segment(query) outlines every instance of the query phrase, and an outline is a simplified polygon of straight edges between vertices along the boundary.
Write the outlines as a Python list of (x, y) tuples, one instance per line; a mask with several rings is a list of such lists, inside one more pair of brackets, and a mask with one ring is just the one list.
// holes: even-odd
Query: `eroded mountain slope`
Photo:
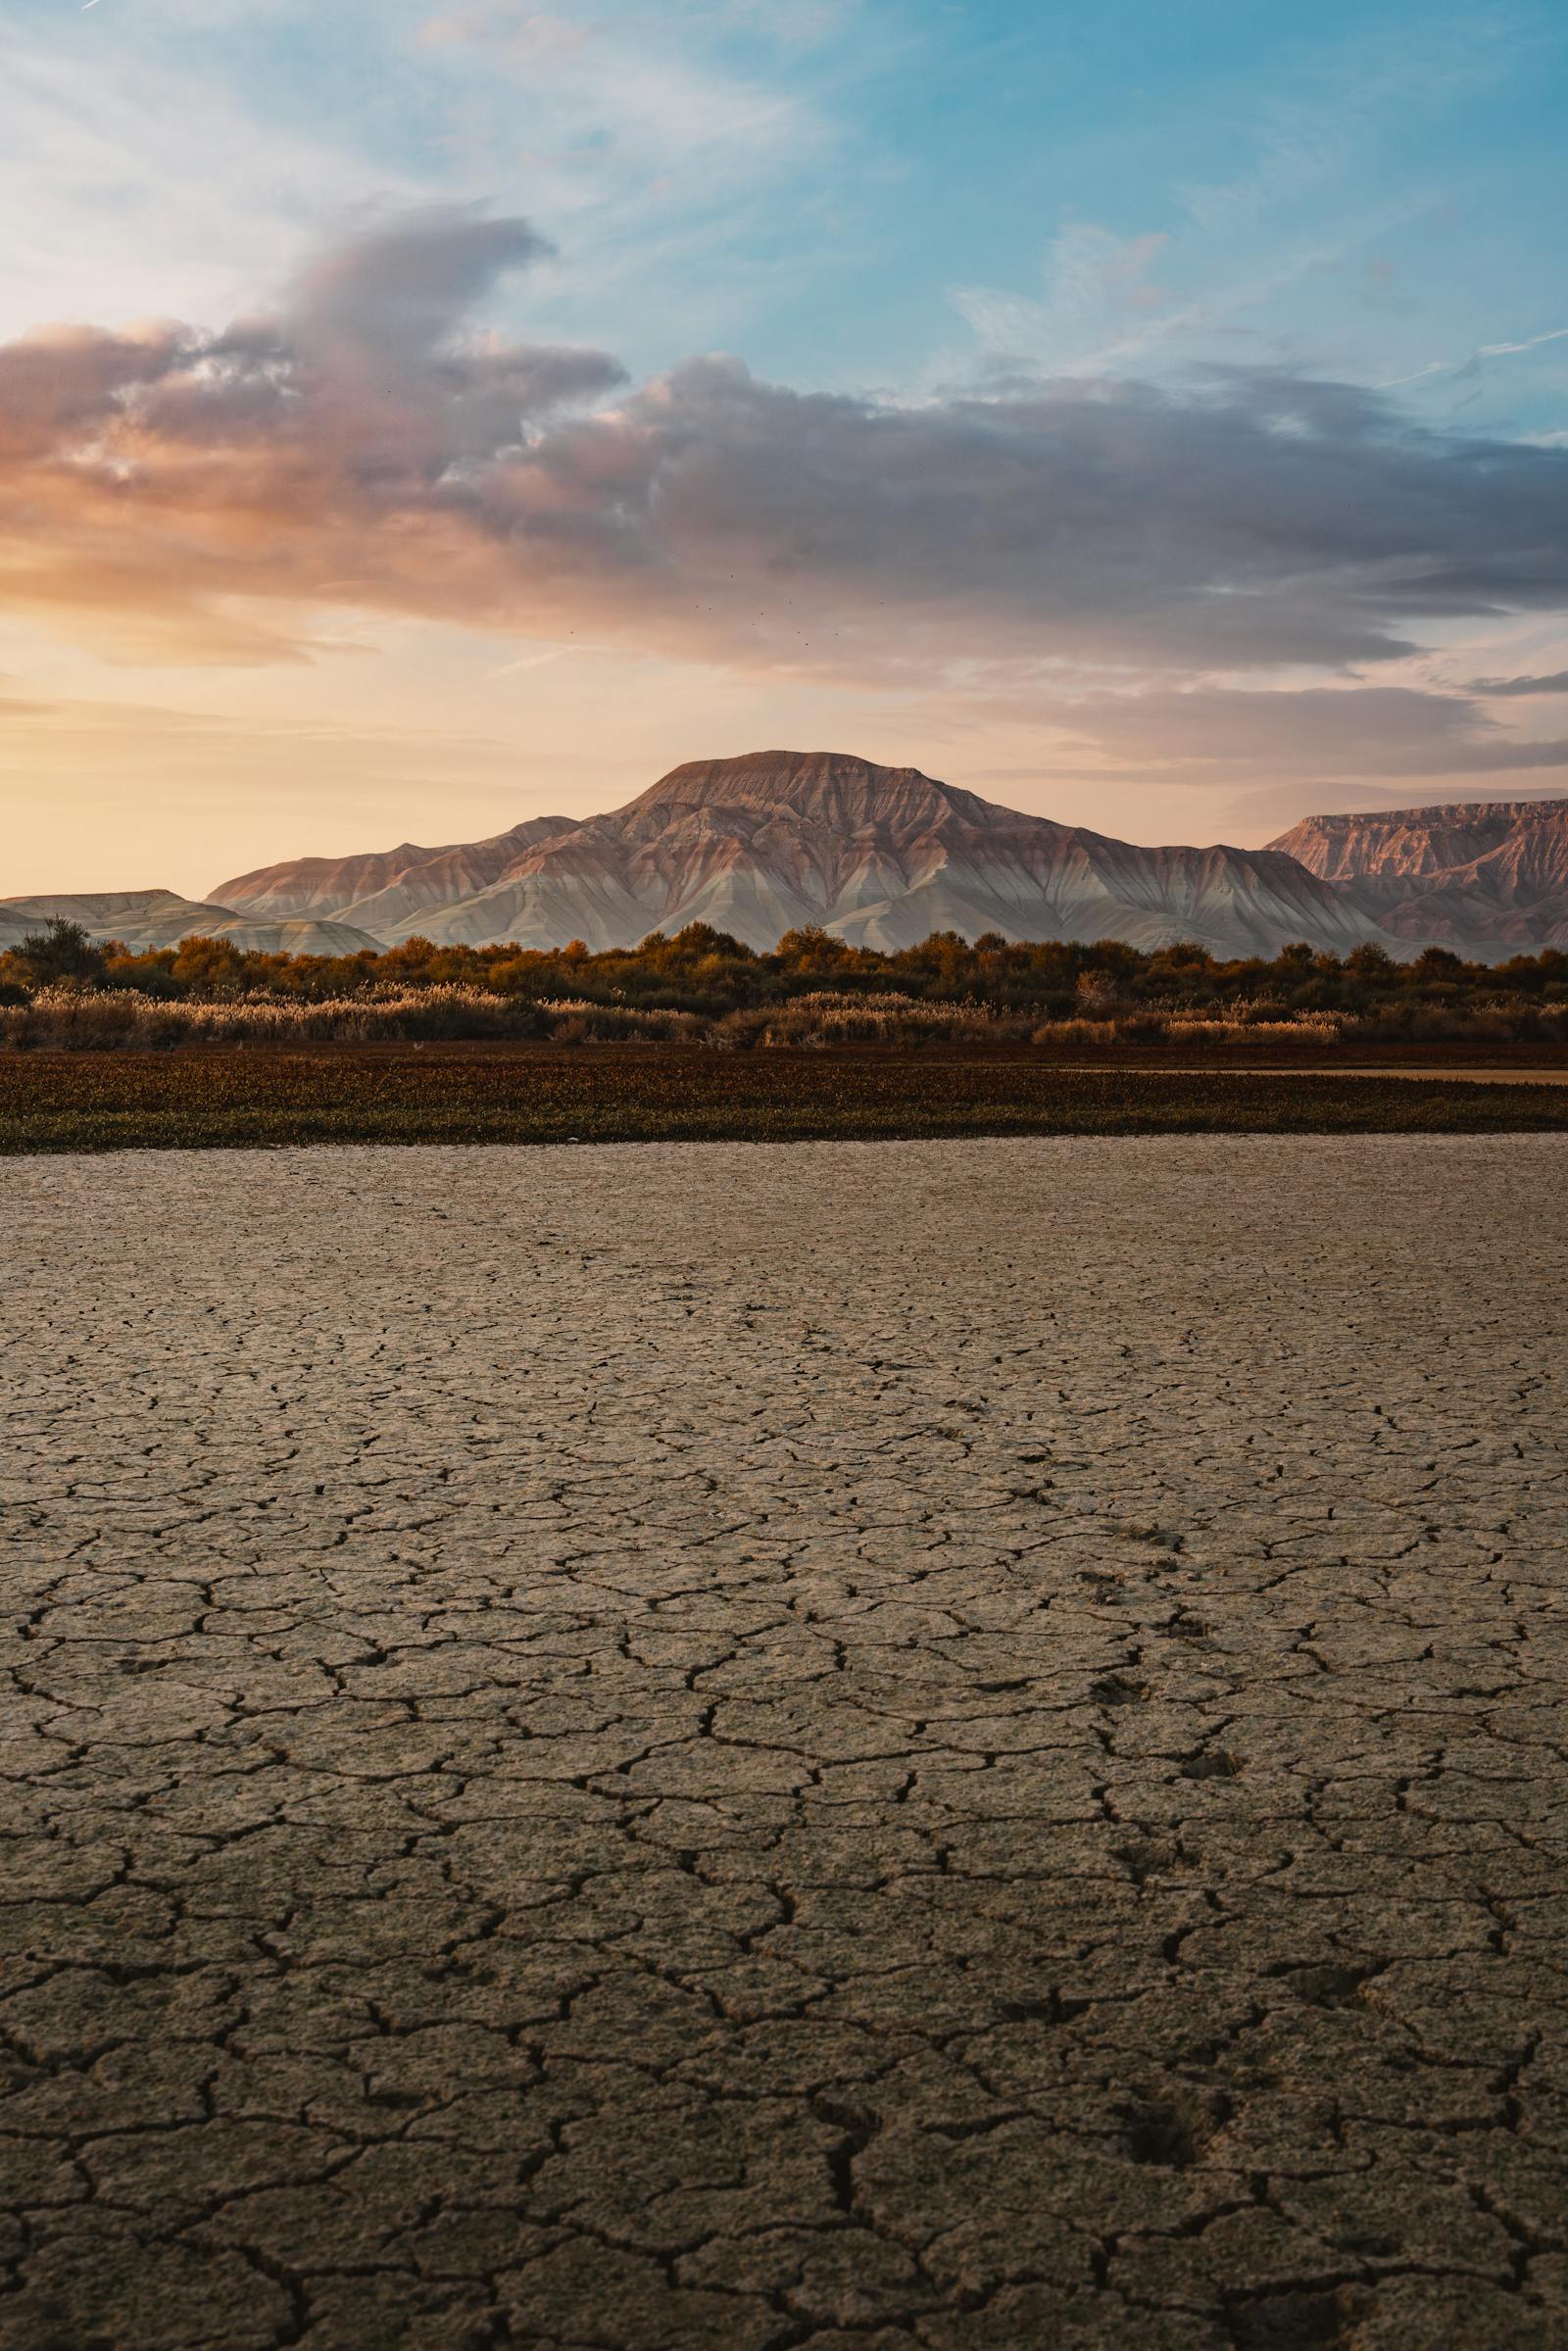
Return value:
[(1470, 953), (1568, 945), (1568, 800), (1477, 804), (1306, 817), (1271, 845), (1325, 880), (1354, 889), (1387, 929), (1404, 939), (1442, 943)]
[(280, 913), (325, 910), (391, 943), (418, 933), (441, 942), (551, 948), (579, 937), (593, 950), (634, 945), (650, 932), (702, 920), (765, 950), (790, 928), (815, 923), (854, 943), (897, 950), (942, 929), (1025, 939), (1119, 937), (1145, 948), (1185, 936), (1222, 955), (1270, 954), (1293, 939), (1344, 953), (1379, 929), (1357, 893), (1333, 887), (1285, 855), (1229, 848), (1145, 848), (1001, 807), (907, 768), (888, 768), (848, 755), (770, 752), (681, 765), (621, 809), (577, 823), (543, 817), (468, 850), (388, 852), (376, 857), (281, 864), (220, 886), (225, 903)]

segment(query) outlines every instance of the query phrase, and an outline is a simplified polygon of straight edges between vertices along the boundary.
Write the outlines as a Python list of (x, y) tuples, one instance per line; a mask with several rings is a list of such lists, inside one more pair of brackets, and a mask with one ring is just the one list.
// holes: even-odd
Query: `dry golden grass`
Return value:
[[(27, 1002), (0, 1006), (0, 1051), (108, 1052), (441, 1043), (552, 1043), (571, 1046), (640, 1042), (744, 1052), (866, 1047), (900, 1051), (1038, 1050), (1069, 1056), (1160, 1047), (1210, 1053), (1251, 1049), (1331, 1056), (1347, 1045), (1407, 1044), (1506, 1045), (1519, 1035), (1519, 1020), (1502, 1008), (1431, 1009), (1396, 1020), (1316, 1009), (1286, 1012), (1267, 999), (1244, 1001), (1211, 1012), (1133, 1006), (1050, 1020), (966, 1000), (928, 1000), (904, 994), (817, 991), (720, 1014), (567, 997), (541, 1000), (444, 982), (313, 1000), (262, 993), (203, 1000), (162, 999), (130, 989), (41, 988)], [(1546, 1008), (1530, 1014), (1528, 1037), (1550, 1052), (1568, 1042), (1568, 1016)]]

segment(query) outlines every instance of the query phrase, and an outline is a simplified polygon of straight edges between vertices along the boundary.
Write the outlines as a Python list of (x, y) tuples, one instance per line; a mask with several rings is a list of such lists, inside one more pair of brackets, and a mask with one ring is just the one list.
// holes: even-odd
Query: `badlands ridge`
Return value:
[(681, 765), (619, 810), (587, 819), (534, 816), (483, 842), (285, 861), (220, 882), (203, 903), (158, 891), (0, 901), (0, 947), (54, 912), (142, 949), (201, 931), (270, 951), (339, 954), (423, 936), (440, 943), (554, 948), (579, 938), (597, 952), (701, 920), (764, 951), (792, 928), (817, 924), (850, 943), (898, 951), (941, 930), (1020, 940), (1119, 938), (1147, 950), (1182, 937), (1224, 956), (1273, 954), (1293, 940), (1341, 955), (1369, 940), (1405, 958), (1434, 942), (1488, 959), (1568, 942), (1568, 802), (1487, 804), (1308, 818), (1263, 850), (1140, 846), (1006, 808), (923, 775), (840, 754), (774, 751)]

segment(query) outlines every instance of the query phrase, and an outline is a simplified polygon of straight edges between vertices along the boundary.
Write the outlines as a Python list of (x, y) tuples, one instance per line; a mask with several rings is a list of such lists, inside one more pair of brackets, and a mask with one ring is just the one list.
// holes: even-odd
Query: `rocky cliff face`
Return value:
[(620, 810), (579, 823), (545, 817), (473, 847), (282, 864), (221, 884), (214, 896), (242, 910), (328, 914), (392, 943), (419, 932), (441, 942), (554, 947), (579, 937), (593, 949), (634, 945), (650, 932), (703, 920), (763, 950), (792, 927), (818, 924), (851, 942), (897, 950), (942, 929), (1025, 939), (1116, 937), (1146, 948), (1188, 937), (1224, 955), (1270, 953), (1296, 939), (1343, 953), (1380, 930), (1356, 894), (1324, 882), (1288, 855), (1226, 848), (1142, 848), (1004, 808), (907, 769), (890, 769), (846, 755), (770, 752), (681, 765)]
[(1488, 955), (1568, 945), (1568, 800), (1533, 802), (1478, 803), (1306, 818), (1269, 845), (1331, 883), (1352, 888), (1385, 928), (1405, 940), (1445, 944), (1464, 953)]

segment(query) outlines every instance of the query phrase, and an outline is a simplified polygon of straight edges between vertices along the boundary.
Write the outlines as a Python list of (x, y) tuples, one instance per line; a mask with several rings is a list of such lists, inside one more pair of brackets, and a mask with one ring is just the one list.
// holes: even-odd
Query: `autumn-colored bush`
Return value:
[(735, 1050), (861, 1046), (934, 1050), (1029, 1045), (1077, 1053), (1119, 1047), (1331, 1046), (1338, 1042), (1568, 1043), (1568, 953), (1550, 948), (1489, 967), (1432, 948), (1402, 963), (1369, 943), (1342, 958), (1298, 943), (1273, 956), (1219, 959), (1194, 941), (1144, 952), (1121, 942), (1010, 942), (992, 932), (970, 943), (949, 931), (894, 953), (850, 945), (817, 928), (795, 929), (764, 955), (701, 923), (669, 936), (656, 932), (634, 949), (592, 952), (579, 941), (557, 951), (441, 946), (416, 937), (389, 951), (329, 957), (260, 954), (223, 939), (191, 937), (171, 948), (140, 952), (61, 942), (0, 955), (0, 1045), (102, 1048), (212, 1043), (314, 1044), (548, 1038), (590, 1044), (647, 1039)]

